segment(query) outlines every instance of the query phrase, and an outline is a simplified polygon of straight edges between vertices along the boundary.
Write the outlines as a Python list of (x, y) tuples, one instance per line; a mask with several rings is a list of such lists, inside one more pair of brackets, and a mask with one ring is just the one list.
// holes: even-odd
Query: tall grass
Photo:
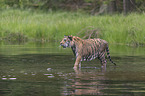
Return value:
[[(10, 10), (4, 10), (0, 12), (0, 37), (2, 41), (5, 37), (6, 38), (12, 34), (23, 34), (19, 36), (24, 36), (30, 40), (54, 41), (60, 41), (63, 37), (65, 35), (75, 35), (83, 29), (89, 26), (92, 26), (100, 30), (101, 36), (100, 34), (100, 38), (104, 39), (110, 43), (129, 44), (134, 45), (138, 45), (145, 44), (145, 14), (139, 14), (133, 13), (129, 15), (125, 16), (121, 14), (109, 16), (110, 15), (100, 16), (91, 16), (86, 14), (75, 12), (51, 12), (53, 11), (47, 12), (37, 11), (33, 12), (29, 10), (12, 10), (8, 9)], [(15, 38), (18, 38), (13, 35), (11, 35)]]

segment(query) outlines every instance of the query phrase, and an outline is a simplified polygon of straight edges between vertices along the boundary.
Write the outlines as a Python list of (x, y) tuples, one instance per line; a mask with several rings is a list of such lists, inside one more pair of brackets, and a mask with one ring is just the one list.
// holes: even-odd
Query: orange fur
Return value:
[[(105, 58), (106, 48), (108, 48), (108, 43), (104, 40), (97, 38), (92, 39), (88, 39), (84, 40), (78, 37), (74, 36), (70, 35), (72, 36), (65, 36), (61, 42), (60, 41), (61, 46), (65, 47), (63, 48), (70, 47), (71, 47), (73, 52), (76, 57), (76, 62), (75, 60), (74, 68), (77, 68), (79, 64), (80, 64), (82, 60), (87, 61), (85, 60), (89, 61), (93, 59), (97, 58), (101, 61), (102, 65), (106, 65), (107, 62)], [(110, 56), (108, 52), (109, 52), (109, 48), (107, 51), (107, 52), (109, 56)], [(111, 61), (111, 58), (110, 59)]]

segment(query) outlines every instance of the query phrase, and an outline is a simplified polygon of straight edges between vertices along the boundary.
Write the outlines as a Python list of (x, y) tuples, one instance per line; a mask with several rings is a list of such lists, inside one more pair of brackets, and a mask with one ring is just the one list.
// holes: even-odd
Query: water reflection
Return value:
[[(62, 88), (62, 95), (79, 95), (83, 96), (86, 95), (90, 96), (94, 95), (110, 96), (144, 96), (145, 92), (145, 81), (144, 83), (145, 78), (142, 78), (143, 75), (145, 73), (142, 73), (142, 74), (138, 72), (135, 74), (134, 73), (130, 73), (131, 76), (126, 77), (126, 74), (121, 72), (117, 72), (117, 69), (114, 69), (114, 70), (110, 72), (110, 68), (107, 72), (99, 70), (100, 69), (91, 69), (87, 68), (89, 69), (73, 70), (76, 72), (74, 73), (69, 73), (64, 75), (65, 79), (64, 85)], [(138, 74), (140, 77), (137, 76), (136, 80), (135, 78), (135, 76)], [(111, 73), (114, 71), (116, 71), (116, 73)], [(139, 78), (141, 78), (143, 79), (141, 81)], [(118, 76), (121, 77), (122, 78), (118, 78), (118, 77)], [(134, 74), (134, 77), (132, 77), (133, 75)], [(134, 78), (134, 79), (130, 79), (133, 78)], [(123, 74), (120, 74), (121, 73)]]
[(64, 95), (105, 95), (105, 93), (101, 91), (101, 90), (105, 88), (105, 89), (107, 88), (106, 85), (102, 84), (101, 81), (102, 80), (106, 80), (106, 78), (104, 74), (105, 71), (100, 71), (102, 70), (97, 71), (96, 69), (92, 69), (95, 71), (91, 71), (87, 68), (90, 71), (88, 72), (84, 71), (80, 71), (83, 69), (75, 69), (74, 79), (69, 79), (69, 82), (65, 82), (65, 86), (62, 88), (64, 89), (62, 93)]

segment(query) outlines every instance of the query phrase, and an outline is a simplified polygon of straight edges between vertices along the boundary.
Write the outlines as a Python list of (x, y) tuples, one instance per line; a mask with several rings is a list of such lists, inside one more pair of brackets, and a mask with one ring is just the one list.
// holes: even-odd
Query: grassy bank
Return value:
[(133, 45), (140, 45), (145, 44), (145, 14), (131, 14), (127, 16), (123, 16), (122, 14), (118, 15), (108, 16), (110, 15), (100, 16), (90, 16), (86, 14), (81, 13), (65, 12), (46, 12), (48, 13), (37, 11), (38, 12), (34, 12), (27, 10), (2, 10), (0, 16), (0, 39), (2, 40), (6, 39), (7, 40), (11, 40), (15, 41), (20, 40), (31, 40), (52, 41), (60, 41), (64, 35), (75, 35), (83, 29), (89, 26), (92, 26), (99, 30), (100, 35), (100, 38), (107, 40), (110, 43), (128, 44)]

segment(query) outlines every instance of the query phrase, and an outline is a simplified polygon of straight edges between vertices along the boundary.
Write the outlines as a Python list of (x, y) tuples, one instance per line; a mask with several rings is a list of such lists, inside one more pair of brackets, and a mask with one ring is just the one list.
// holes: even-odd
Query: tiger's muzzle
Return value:
[(62, 43), (59, 44), (64, 48), (70, 47), (69, 46), (69, 41), (68, 43), (67, 42), (65, 43), (64, 44)]

